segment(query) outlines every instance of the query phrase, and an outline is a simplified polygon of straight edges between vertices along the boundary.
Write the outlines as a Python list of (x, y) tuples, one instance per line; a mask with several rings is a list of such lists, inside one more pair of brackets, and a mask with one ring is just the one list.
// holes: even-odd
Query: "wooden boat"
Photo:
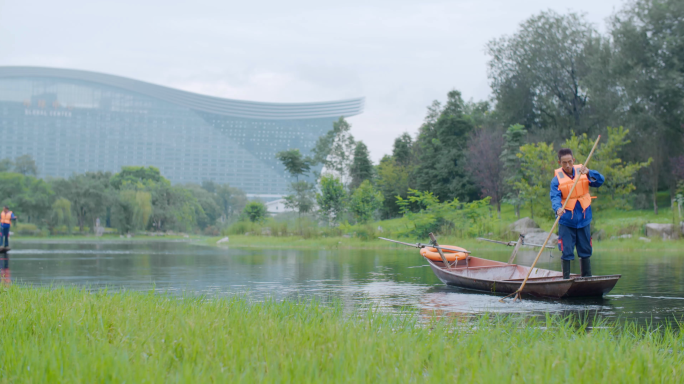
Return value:
[[(455, 266), (448, 268), (440, 261), (434, 261), (426, 258), (436, 276), (447, 285), (456, 286), (463, 288), (502, 294), (510, 294), (518, 290), (529, 270), (529, 267), (470, 256), (465, 260), (459, 260)], [(534, 296), (560, 298), (601, 296), (611, 291), (622, 275), (609, 275), (585, 277), (575, 274), (571, 274), (569, 279), (562, 279), (562, 272), (538, 268), (534, 268), (522, 292)]]
[[(502, 242), (485, 239), (480, 239), (515, 247), (508, 263), (470, 256), (470, 252), (461, 248), (445, 245), (435, 247), (436, 239), (430, 234), (433, 244), (407, 243), (380, 237), (380, 239), (422, 249), (421, 254), (431, 267), (436, 276), (447, 285), (487, 292), (503, 294), (511, 294), (519, 290), (531, 267), (512, 264), (521, 245), (533, 245), (524, 243), (524, 236), (520, 235), (518, 242)], [(575, 274), (571, 274), (569, 279), (563, 279), (562, 272), (534, 267), (521, 293), (542, 297), (562, 298), (577, 297), (596, 297), (610, 292), (622, 275), (609, 275), (585, 277)], [(459, 254), (459, 258), (443, 259), (435, 256), (438, 248), (446, 253)], [(443, 261), (447, 261), (448, 267)]]

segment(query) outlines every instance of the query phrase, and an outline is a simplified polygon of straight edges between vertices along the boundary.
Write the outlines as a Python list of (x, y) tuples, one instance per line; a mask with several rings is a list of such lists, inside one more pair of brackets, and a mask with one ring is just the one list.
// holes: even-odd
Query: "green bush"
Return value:
[(375, 240), (378, 236), (377, 228), (370, 224), (366, 224), (366, 225), (359, 226), (356, 230), (356, 236), (360, 239), (364, 241)]
[(264, 221), (266, 219), (267, 211), (265, 204), (259, 201), (250, 201), (245, 207), (241, 215), (242, 216), (252, 222), (255, 223)]
[(287, 236), (290, 234), (288, 226), (288, 222), (280, 222), (272, 221), (274, 222), (270, 223), (271, 233), (274, 236)]
[[(405, 237), (411, 237), (426, 238), (430, 232), (436, 232), (442, 235), (465, 237), (475, 237), (490, 232), (494, 226), (494, 221), (491, 215), (490, 206), (490, 197), (463, 204), (456, 199), (450, 201), (440, 202), (432, 192), (422, 192), (410, 189), (407, 200), (397, 196), (397, 203), (404, 214), (403, 220), (405, 224), (399, 235)], [(418, 212), (413, 212), (409, 209), (413, 206), (421, 207)]]
[(42, 236), (42, 231), (35, 224), (29, 223), (18, 223), (13, 226), (12, 230), (15, 234), (25, 236)]
[(203, 230), (203, 234), (207, 236), (217, 236), (220, 234), (220, 230), (217, 227), (213, 226), (208, 226)]
[(261, 234), (261, 225), (250, 221), (239, 221), (232, 224), (228, 228), (221, 232), (222, 235), (244, 235), (246, 234), (257, 235)]

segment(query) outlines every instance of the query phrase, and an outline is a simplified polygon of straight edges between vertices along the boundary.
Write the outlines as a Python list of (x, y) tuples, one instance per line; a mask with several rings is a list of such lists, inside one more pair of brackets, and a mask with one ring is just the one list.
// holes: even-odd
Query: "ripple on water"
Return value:
[[(13, 280), (36, 284), (77, 284), (85, 286), (137, 290), (150, 290), (178, 294), (203, 294), (211, 297), (244, 294), (257, 300), (268, 298), (315, 298), (340, 300), (346, 305), (374, 306), (382, 310), (398, 312), (410, 307), (426, 315), (437, 314), (517, 313), (543, 314), (548, 313), (597, 313), (602, 316), (646, 319), (661, 318), (682, 318), (684, 314), (684, 286), (681, 282), (681, 272), (684, 268), (684, 256), (654, 254), (646, 258), (636, 253), (605, 253), (593, 256), (593, 269), (596, 274), (622, 273), (623, 277), (611, 294), (602, 299), (557, 300), (528, 298), (520, 302), (499, 303), (502, 296), (445, 286), (434, 275), (419, 257), (413, 257), (404, 251), (298, 250), (239, 250), (227, 248), (200, 247), (178, 242), (114, 242), (108, 243), (16, 243), (9, 259)], [(480, 256), (495, 260), (507, 260), (509, 253), (481, 252)], [(543, 268), (559, 269), (558, 261), (549, 259)]]
[(357, 288), (348, 288), (349, 290), (364, 294), (372, 302), (383, 307), (397, 307), (414, 304), (421, 310), (429, 310), (442, 312), (465, 313), (473, 314), (487, 312), (504, 313), (549, 312), (558, 313), (572, 311), (597, 311), (610, 312), (613, 308), (605, 305), (589, 304), (576, 304), (564, 302), (560, 300), (542, 300), (534, 298), (529, 298), (515, 302), (508, 300), (504, 303), (500, 303), (501, 296), (465, 290), (457, 288), (404, 283), (400, 284), (390, 281), (380, 281), (362, 285)]

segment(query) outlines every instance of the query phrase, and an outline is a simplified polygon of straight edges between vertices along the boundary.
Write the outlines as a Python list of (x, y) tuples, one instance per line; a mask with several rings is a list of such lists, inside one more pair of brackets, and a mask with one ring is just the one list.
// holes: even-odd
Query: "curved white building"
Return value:
[(124, 165), (150, 165), (158, 167), (163, 175), (175, 183), (200, 183), (206, 180), (229, 184), (254, 195), (280, 195), (285, 193), (289, 178), (275, 158), (277, 151), (297, 147), (307, 155), (318, 138), (332, 128), (333, 120), (363, 113), (364, 98), (327, 102), (301, 103), (266, 103), (225, 99), (196, 94), (126, 78), (87, 71), (36, 67), (0, 67), (0, 158), (14, 158), (27, 153), (35, 159), (41, 176), (67, 177), (74, 173), (90, 171), (118, 171)]

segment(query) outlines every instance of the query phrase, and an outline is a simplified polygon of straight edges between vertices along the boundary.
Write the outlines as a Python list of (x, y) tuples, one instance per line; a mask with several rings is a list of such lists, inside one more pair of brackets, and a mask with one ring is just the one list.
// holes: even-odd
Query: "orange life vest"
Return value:
[(3, 210), (1, 213), (0, 211), (0, 223), (5, 224), (11, 224), (12, 211), (9, 211), (5, 213)]
[[(570, 199), (566, 206), (565, 205), (566, 210), (573, 211), (576, 205), (577, 201), (579, 201), (583, 210), (586, 210), (591, 204), (592, 197), (590, 196), (589, 187), (589, 180), (587, 175), (581, 175), (579, 180), (571, 196), (568, 196), (575, 180), (566, 174), (561, 167), (555, 170), (555, 175), (557, 178), (559, 183), (558, 188), (562, 194), (562, 203), (565, 203), (566, 199)], [(575, 176), (580, 175), (579, 171), (583, 165), (579, 165), (574, 165)]]

